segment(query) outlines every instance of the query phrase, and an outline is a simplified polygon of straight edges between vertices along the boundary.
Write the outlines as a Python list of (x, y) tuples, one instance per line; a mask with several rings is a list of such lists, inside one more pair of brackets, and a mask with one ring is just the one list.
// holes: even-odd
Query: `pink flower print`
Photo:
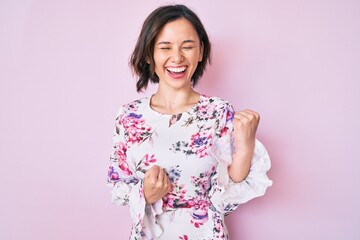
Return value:
[(184, 236), (179, 236), (179, 239), (184, 240), (188, 240), (188, 236), (186, 235), (182, 235)]
[(116, 154), (118, 158), (119, 163), (126, 161), (126, 153), (127, 149), (126, 145), (122, 142), (119, 142), (117, 147)]
[(234, 116), (234, 112), (229, 110), (228, 112), (227, 110), (226, 121), (230, 121), (233, 120)]
[(194, 200), (192, 199), (188, 200), (189, 207), (190, 205), (191, 207), (195, 205), (196, 204)]
[(217, 222), (215, 225), (215, 228), (217, 232), (219, 232), (223, 229), (222, 228), (221, 224)]
[(200, 158), (207, 156), (208, 154), (206, 151), (207, 148), (211, 147), (212, 143), (211, 144), (212, 135), (205, 132), (199, 132), (191, 136), (191, 139), (190, 148), (192, 152), (196, 153), (196, 155)]
[(206, 119), (206, 120), (214, 118), (214, 115), (216, 106), (215, 104), (207, 103), (204, 105), (202, 105), (198, 107), (199, 119)]
[(137, 172), (138, 171), (139, 171), (145, 174), (148, 169), (148, 168), (151, 164), (156, 162), (158, 160), (154, 157), (156, 156), (153, 154), (152, 155), (146, 154), (137, 164), (135, 168)]
[(116, 151), (117, 158), (118, 160), (118, 165), (121, 170), (127, 175), (131, 175), (132, 173), (126, 161), (127, 160), (126, 153), (127, 149), (126, 145), (122, 142), (119, 142)]
[(129, 176), (130, 175), (132, 175), (132, 173), (127, 162), (125, 161), (126, 162), (119, 163), (119, 167), (125, 174)]
[(165, 209), (169, 207), (171, 208), (186, 207), (192, 207), (192, 205), (189, 205), (189, 201), (185, 200), (185, 195), (187, 191), (188, 190), (184, 189), (185, 185), (184, 184), (180, 185), (175, 184), (172, 189), (172, 191), (167, 194), (163, 197), (163, 208)]
[(206, 209), (198, 209), (194, 211), (191, 215), (193, 219), (192, 218), (192, 223), (194, 224), (198, 223), (196, 224), (202, 224), (208, 221), (208, 210)]
[[(209, 207), (211, 204), (209, 200), (200, 198), (201, 197), (196, 197), (192, 199), (191, 203), (191, 207), (193, 207), (194, 211), (201, 209), (201, 210), (205, 210), (207, 212)], [(190, 206), (190, 203), (189, 204)]]
[[(211, 187), (211, 177), (216, 173), (215, 169), (216, 169), (214, 165), (211, 169), (211, 170), (201, 173), (200, 173), (198, 177), (194, 176), (191, 176), (191, 181), (194, 185), (195, 189), (195, 193), (202, 199), (204, 197), (206, 198), (208, 192)], [(208, 203), (206, 203), (206, 201), (204, 206), (209, 206)], [(199, 206), (199, 203), (196, 204)]]
[(221, 137), (227, 134), (228, 130), (228, 129), (225, 125), (222, 129), (221, 127), (220, 136), (218, 137)]
[(156, 158), (154, 158), (154, 154), (153, 153), (150, 157), (149, 154), (146, 154), (145, 157), (144, 165), (147, 166), (148, 166), (152, 163), (155, 163), (156, 162)]
[[(234, 112), (229, 110), (229, 111), (226, 112), (226, 122), (231, 121), (233, 120), (234, 116)], [(219, 137), (221, 137), (227, 134), (227, 133), (229, 129), (227, 126), (223, 126), (220, 130), (220, 134)]]
[(212, 216), (213, 220), (214, 220), (213, 233), (214, 238), (219, 239), (224, 239), (225, 237), (223, 222), (221, 219), (220, 215), (218, 213), (214, 212)]
[(139, 197), (140, 199), (144, 198), (144, 195), (143, 188), (139, 188)]
[(142, 102), (139, 100), (135, 100), (135, 101), (125, 105), (123, 107), (128, 110), (133, 111), (137, 111), (138, 109), (138, 105)]
[(114, 167), (112, 166), (110, 166), (108, 170), (108, 177), (109, 181), (116, 182), (119, 180), (119, 175), (118, 173), (114, 171)]
[(197, 228), (201, 228), (199, 227), (203, 225), (203, 223), (194, 221), (195, 220), (190, 220), (190, 222)]
[(152, 133), (150, 133), (152, 129), (149, 125), (146, 124), (144, 119), (142, 118), (142, 114), (138, 114), (132, 113), (122, 119), (122, 123), (124, 127), (126, 133), (125, 134), (127, 138), (127, 142), (133, 144), (140, 143), (150, 137)]
[(208, 209), (211, 204), (210, 204), (209, 200), (202, 199), (198, 198), (194, 198), (194, 205), (192, 208), (193, 212), (191, 214), (192, 219), (189, 221), (197, 228), (198, 228), (202, 225), (208, 221)]

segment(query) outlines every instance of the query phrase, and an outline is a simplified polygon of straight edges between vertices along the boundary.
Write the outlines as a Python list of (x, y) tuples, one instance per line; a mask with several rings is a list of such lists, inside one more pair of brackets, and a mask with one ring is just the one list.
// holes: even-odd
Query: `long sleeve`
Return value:
[(110, 164), (108, 172), (107, 185), (112, 188), (112, 202), (117, 205), (130, 206), (130, 211), (134, 224), (132, 228), (132, 235), (137, 237), (135, 239), (141, 239), (142, 222), (144, 217), (146, 204), (143, 192), (143, 181), (137, 177), (134, 163), (127, 158), (127, 152), (128, 148), (125, 137), (125, 133), (122, 121), (124, 114), (124, 112), (122, 108), (117, 115), (115, 127), (113, 135), (113, 145), (110, 158)]
[(160, 235), (162, 231), (156, 222), (156, 215), (161, 214), (162, 199), (153, 204), (146, 204), (146, 203), (143, 191), (143, 173), (138, 170), (134, 162), (129, 158), (127, 153), (132, 144), (124, 125), (124, 120), (128, 115), (122, 107), (117, 116), (113, 136), (113, 145), (110, 158), (110, 164), (108, 172), (107, 185), (112, 188), (111, 194), (113, 204), (120, 205), (129, 206), (131, 217), (133, 221), (132, 231), (131, 235), (132, 239), (150, 239)]
[(219, 121), (218, 136), (212, 148), (212, 152), (218, 163), (216, 172), (211, 180), (212, 187), (210, 193), (210, 198), (214, 208), (218, 211), (224, 214), (228, 214), (235, 210), (239, 205), (257, 197), (264, 195), (267, 188), (272, 185), (272, 181), (268, 178), (266, 173), (270, 168), (270, 158), (264, 146), (256, 139), (254, 153), (251, 162), (250, 170), (248, 175), (241, 183), (234, 183), (230, 178), (228, 172), (228, 166), (232, 163), (233, 143), (232, 137), (233, 131), (233, 124), (232, 122), (234, 114), (233, 107), (229, 104), (226, 105), (223, 109), (224, 113)]

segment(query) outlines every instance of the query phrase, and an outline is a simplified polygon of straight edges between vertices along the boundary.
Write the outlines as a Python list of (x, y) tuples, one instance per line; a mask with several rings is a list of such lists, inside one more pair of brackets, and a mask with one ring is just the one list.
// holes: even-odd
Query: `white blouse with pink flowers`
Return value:
[[(117, 115), (114, 136), (114, 142), (108, 174), (108, 184), (112, 189), (112, 200), (116, 204), (129, 206), (133, 222), (130, 239), (187, 239), (229, 239), (224, 220), (225, 215), (235, 210), (239, 205), (264, 194), (267, 188), (273, 184), (266, 174), (270, 167), (270, 159), (264, 147), (257, 139), (253, 156), (250, 172), (244, 181), (237, 183), (231, 182), (227, 170), (232, 161), (232, 154), (233, 146), (232, 139), (234, 110), (229, 103), (219, 98), (201, 95), (198, 103), (187, 111), (176, 115), (168, 115), (155, 112), (150, 106), (150, 98), (146, 97), (127, 104), (122, 107)], [(154, 165), (158, 165), (165, 170), (173, 186), (172, 191), (155, 203), (150, 205), (146, 204), (143, 192), (143, 180), (145, 172)]]

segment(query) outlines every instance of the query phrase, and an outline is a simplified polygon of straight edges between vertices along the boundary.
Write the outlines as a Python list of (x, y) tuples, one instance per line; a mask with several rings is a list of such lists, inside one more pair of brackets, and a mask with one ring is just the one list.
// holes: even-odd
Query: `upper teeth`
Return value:
[(176, 67), (170, 67), (166, 69), (170, 70), (168, 71), (175, 72), (182, 72), (186, 70), (186, 67), (174, 68)]

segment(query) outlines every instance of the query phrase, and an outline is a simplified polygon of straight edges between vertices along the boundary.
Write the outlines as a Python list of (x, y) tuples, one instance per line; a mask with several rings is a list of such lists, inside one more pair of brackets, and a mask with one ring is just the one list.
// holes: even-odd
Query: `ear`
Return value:
[(200, 44), (200, 50), (198, 62), (201, 62), (203, 58), (203, 54), (204, 46), (202, 42)]

